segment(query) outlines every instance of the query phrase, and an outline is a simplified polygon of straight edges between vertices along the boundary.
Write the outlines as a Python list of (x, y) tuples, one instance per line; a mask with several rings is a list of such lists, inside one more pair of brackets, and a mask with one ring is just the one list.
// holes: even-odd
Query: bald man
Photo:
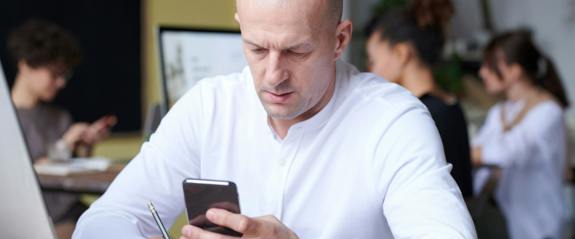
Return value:
[[(164, 223), (170, 226), (185, 208), (181, 182), (188, 177), (232, 181), (237, 184), (242, 215), (215, 208), (207, 211), (206, 217), (214, 223), (242, 233), (244, 238), (306, 238), (317, 239), (340, 238), (475, 238), (474, 227), (457, 186), (449, 173), (451, 167), (445, 163), (441, 142), (433, 122), (425, 106), (405, 90), (372, 74), (360, 73), (351, 65), (338, 60), (351, 39), (352, 25), (350, 21), (341, 21), (342, 0), (237, 0), (236, 19), (240, 25), (248, 67), (239, 73), (202, 80), (177, 102), (164, 119), (156, 132), (114, 182), (108, 190), (80, 219), (74, 238), (147, 238), (160, 234), (145, 206), (148, 201), (154, 202)], [(182, 238), (193, 239), (232, 238), (186, 224), (182, 229)]]

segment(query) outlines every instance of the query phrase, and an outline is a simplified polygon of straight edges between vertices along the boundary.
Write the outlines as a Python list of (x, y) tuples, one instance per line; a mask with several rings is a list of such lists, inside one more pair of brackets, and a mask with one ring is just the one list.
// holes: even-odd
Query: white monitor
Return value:
[(32, 166), (32, 162), (11, 100), (4, 73), (0, 63), (0, 131), (2, 135), (0, 142), (0, 238), (8, 238), (12, 239), (27, 238), (34, 239), (55, 238), (53, 228), (44, 203), (37, 178)]
[(162, 74), (162, 82), (166, 109), (173, 105), (183, 94), (203, 78), (232, 73), (241, 71), (246, 65), (246, 63), (243, 52), (241, 35), (239, 31), (212, 30), (184, 28), (160, 27), (159, 33), (160, 66)]

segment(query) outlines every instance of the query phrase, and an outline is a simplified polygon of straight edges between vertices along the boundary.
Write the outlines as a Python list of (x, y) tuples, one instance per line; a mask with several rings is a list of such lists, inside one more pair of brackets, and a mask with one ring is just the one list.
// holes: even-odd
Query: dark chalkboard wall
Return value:
[(141, 5), (140, 0), (0, 0), (0, 57), (10, 85), (14, 79), (16, 68), (15, 63), (7, 51), (6, 42), (9, 32), (23, 22), (31, 18), (47, 20), (60, 25), (74, 34), (79, 41), (82, 48), (83, 56), (82, 62), (74, 71), (72, 79), (56, 98), (55, 103), (69, 110), (76, 121), (93, 121), (106, 114), (116, 114), (120, 120), (114, 130), (125, 132), (141, 130), (141, 49), (140, 19)]

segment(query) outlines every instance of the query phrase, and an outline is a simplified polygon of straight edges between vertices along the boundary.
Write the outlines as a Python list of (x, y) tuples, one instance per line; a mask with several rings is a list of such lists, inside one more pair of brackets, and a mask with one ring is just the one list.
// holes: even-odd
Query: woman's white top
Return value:
[[(501, 167), (501, 175), (494, 195), (506, 219), (510, 236), (515, 239), (544, 238), (560, 238), (564, 218), (566, 213), (563, 190), (563, 183), (566, 154), (566, 130), (562, 108), (556, 101), (545, 101), (533, 107), (518, 124), (505, 132), (503, 128), (502, 110), (505, 110), (505, 124), (512, 122), (524, 106), (524, 102), (509, 102), (499, 103), (490, 110), (486, 122), (473, 142), (473, 146), (482, 146), (482, 159), (485, 164), (492, 164)], [(481, 178), (475, 181), (481, 183)]]

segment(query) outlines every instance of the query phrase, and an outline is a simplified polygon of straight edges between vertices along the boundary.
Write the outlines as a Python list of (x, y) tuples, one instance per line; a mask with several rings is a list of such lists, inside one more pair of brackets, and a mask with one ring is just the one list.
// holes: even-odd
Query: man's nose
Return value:
[(286, 69), (285, 62), (283, 62), (282, 53), (277, 51), (272, 51), (268, 57), (268, 60), (266, 68), (266, 72), (265, 76), (268, 86), (277, 86), (289, 78), (288, 72)]

